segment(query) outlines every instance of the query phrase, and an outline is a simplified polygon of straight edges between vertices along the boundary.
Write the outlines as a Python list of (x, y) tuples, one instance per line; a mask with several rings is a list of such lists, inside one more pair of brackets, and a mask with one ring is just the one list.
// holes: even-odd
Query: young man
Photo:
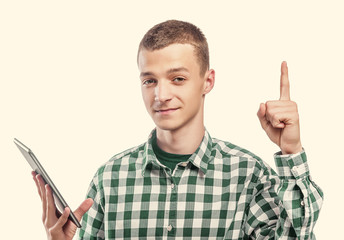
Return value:
[[(280, 96), (279, 101), (270, 101), (260, 105), (258, 116), (262, 126), (271, 140), (279, 146), (282, 151), (274, 155), (279, 175), (258, 157), (252, 153), (233, 144), (212, 138), (205, 129), (203, 120), (205, 95), (211, 91), (214, 85), (215, 73), (209, 66), (209, 58), (207, 42), (204, 36), (198, 28), (189, 23), (172, 20), (157, 25), (148, 31), (140, 43), (137, 60), (139, 68), (143, 99), (146, 107), (156, 126), (146, 143), (116, 155), (109, 161), (99, 168), (92, 181), (88, 193), (88, 197), (74, 213), (80, 218), (83, 216), (79, 238), (84, 239), (135, 239), (139, 238), (162, 239), (201, 239), (315, 239), (313, 231), (322, 203), (322, 192), (310, 179), (306, 156), (301, 146), (297, 105), (290, 100), (287, 64), (282, 62)], [(70, 210), (66, 209), (61, 217), (57, 218), (49, 186), (44, 187), (41, 177), (36, 175), (35, 179), (43, 204), (43, 220), (49, 239), (72, 239), (77, 228), (67, 219)]]

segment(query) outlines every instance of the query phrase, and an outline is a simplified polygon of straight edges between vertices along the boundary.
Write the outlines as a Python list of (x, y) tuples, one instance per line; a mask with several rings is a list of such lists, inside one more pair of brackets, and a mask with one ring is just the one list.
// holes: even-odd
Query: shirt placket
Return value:
[(178, 168), (174, 171), (172, 176), (170, 171), (165, 171), (168, 179), (167, 183), (168, 182), (169, 186), (166, 186), (170, 189), (169, 190), (170, 207), (166, 217), (169, 219), (168, 224), (166, 227), (168, 239), (174, 239), (176, 235), (176, 230), (177, 222), (176, 224), (177, 218), (177, 212), (178, 192), (178, 185), (180, 178), (183, 173), (183, 169)]

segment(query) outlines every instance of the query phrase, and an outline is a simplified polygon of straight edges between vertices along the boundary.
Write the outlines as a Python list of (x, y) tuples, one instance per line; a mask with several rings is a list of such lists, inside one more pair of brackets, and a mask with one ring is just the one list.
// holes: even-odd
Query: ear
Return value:
[(210, 69), (206, 72), (205, 77), (204, 88), (203, 95), (205, 95), (211, 91), (213, 89), (215, 81), (215, 70), (211, 69)]

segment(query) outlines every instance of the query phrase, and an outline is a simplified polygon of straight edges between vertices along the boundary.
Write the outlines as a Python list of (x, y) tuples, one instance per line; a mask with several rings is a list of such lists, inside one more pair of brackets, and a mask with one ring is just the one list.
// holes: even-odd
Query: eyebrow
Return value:
[(180, 67), (178, 68), (173, 68), (168, 70), (167, 73), (170, 74), (176, 72), (180, 72), (185, 71), (183, 72), (188, 72), (190, 71), (186, 68), (184, 67)]
[[(186, 68), (184, 67), (180, 67), (178, 68), (172, 68), (167, 71), (167, 74), (175, 73), (176, 72), (180, 72), (185, 71), (183, 72), (188, 72), (190, 71)], [(155, 75), (151, 72), (141, 72), (140, 75), (140, 77), (150, 76)]]

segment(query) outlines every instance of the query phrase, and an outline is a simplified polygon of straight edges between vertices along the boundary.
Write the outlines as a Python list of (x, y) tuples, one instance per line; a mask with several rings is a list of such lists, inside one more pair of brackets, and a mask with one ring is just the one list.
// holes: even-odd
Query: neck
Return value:
[(203, 120), (196, 123), (186, 124), (189, 126), (184, 126), (181, 128), (174, 130), (164, 130), (157, 127), (157, 132), (156, 130), (157, 138), (157, 143), (160, 148), (166, 152), (177, 154), (192, 154), (196, 151), (202, 140), (205, 132)]

